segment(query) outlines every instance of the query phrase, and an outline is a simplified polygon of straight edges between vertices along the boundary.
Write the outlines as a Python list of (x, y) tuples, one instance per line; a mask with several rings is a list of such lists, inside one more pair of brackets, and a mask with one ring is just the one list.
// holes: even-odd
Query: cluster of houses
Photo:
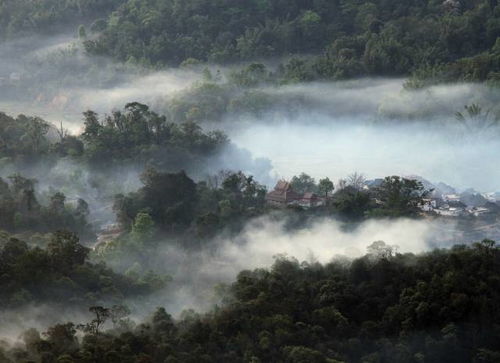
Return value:
[[(433, 190), (431, 194), (420, 207), (423, 213), (428, 214), (438, 215), (446, 217), (464, 217), (468, 216), (481, 217), (495, 216), (500, 214), (500, 193), (481, 193), (471, 190), (467, 190), (458, 194), (454, 188), (442, 183), (434, 185), (418, 177), (414, 177), (423, 183), (426, 189)], [(320, 196), (313, 192), (300, 193), (296, 192), (288, 181), (281, 180), (276, 184), (275, 188), (266, 195), (266, 201), (268, 205), (279, 208), (284, 208), (288, 206), (299, 206), (306, 209), (325, 205), (330, 197)], [(369, 190), (377, 187), (382, 184), (383, 178), (364, 181), (363, 189)]]
[(443, 183), (433, 184), (419, 177), (413, 177), (422, 182), (425, 188), (433, 191), (428, 198), (424, 199), (424, 203), (421, 207), (422, 211), (426, 213), (449, 217), (464, 217), (468, 216), (479, 217), (485, 217), (494, 216), (500, 214), (500, 193), (481, 193), (471, 189), (466, 190), (460, 193), (450, 186)]
[(485, 203), (473, 204), (465, 204), (463, 195), (451, 194), (449, 195), (444, 195), (440, 197), (435, 197), (424, 199), (424, 203), (421, 207), (422, 211), (448, 217), (461, 217), (468, 216), (481, 217), (492, 216), (500, 213), (500, 206), (496, 200), (486, 199)]

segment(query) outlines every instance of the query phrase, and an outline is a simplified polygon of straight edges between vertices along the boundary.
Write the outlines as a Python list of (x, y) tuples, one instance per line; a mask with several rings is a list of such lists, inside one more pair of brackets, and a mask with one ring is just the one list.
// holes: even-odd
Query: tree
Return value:
[(90, 211), (89, 210), (89, 206), (87, 202), (84, 199), (78, 198), (77, 203), (76, 211), (77, 215), (85, 217), (89, 215)]
[(347, 177), (347, 183), (348, 185), (353, 187), (356, 189), (362, 189), (365, 184), (366, 179), (363, 174), (361, 174), (357, 172), (355, 172)]
[(100, 306), (93, 306), (89, 308), (89, 312), (93, 313), (95, 317), (90, 323), (82, 324), (78, 325), (78, 328), (86, 333), (96, 336), (99, 336), (100, 328), (105, 324), (108, 319), (112, 314), (110, 309)]
[(43, 120), (39, 118), (35, 117), (36, 118), (30, 118), (29, 121), (25, 136), (30, 140), (33, 153), (35, 154), (39, 152), (44, 141), (46, 141), (45, 137), (47, 134), (50, 128), (49, 124)]
[(366, 214), (371, 208), (371, 201), (369, 193), (365, 191), (357, 189), (351, 186), (348, 186), (339, 190), (333, 195), (333, 202), (334, 210), (339, 213), (343, 217), (345, 217), (351, 220), (358, 220), (364, 218)]
[(79, 238), (73, 233), (66, 231), (56, 231), (53, 235), (48, 245), (47, 249), (52, 262), (64, 271), (71, 271), (75, 266), (84, 264), (88, 256), (90, 249), (79, 244)]
[(67, 352), (73, 352), (78, 349), (78, 341), (76, 337), (76, 332), (75, 325), (70, 322), (65, 324), (57, 324), (48, 329), (48, 331), (42, 334), (46, 337), (47, 342), (51, 345), (52, 350), (56, 355), (60, 355)]
[(320, 179), (318, 186), (318, 191), (324, 195), (326, 199), (330, 193), (334, 190), (334, 185), (332, 181), (331, 182), (329, 178), (323, 178), (325, 179)]
[(129, 316), (131, 312), (129, 308), (127, 306), (121, 305), (113, 305), (111, 309), (109, 311), (109, 316), (114, 326), (115, 327), (116, 327), (121, 324), (123, 324), (124, 320), (125, 319)]
[(142, 244), (151, 240), (153, 236), (155, 231), (154, 227), (155, 223), (149, 214), (145, 212), (141, 212), (136, 215), (134, 223), (132, 229), (132, 235), (135, 241), (140, 241)]
[[(162, 173), (153, 168), (147, 168), (141, 176), (141, 180), (144, 185), (137, 193), (132, 193), (129, 197), (119, 196), (115, 201), (115, 209), (121, 220), (135, 220), (137, 214), (146, 210), (152, 220), (158, 228), (170, 231), (186, 227), (192, 222), (195, 217), (195, 210), (197, 199), (196, 185), (193, 180), (188, 177), (184, 171), (177, 173)], [(148, 223), (147, 216), (143, 215), (140, 222)]]
[(65, 203), (66, 197), (63, 193), (59, 192), (58, 192), (51, 196), (50, 201), (50, 205), (49, 207), (51, 211), (52, 212), (56, 214), (60, 214), (64, 211), (65, 207)]
[(464, 106), (465, 112), (457, 112), (455, 115), (456, 120), (465, 128), (467, 132), (482, 131), (487, 130), (496, 125), (500, 122), (499, 118), (491, 115), (489, 111), (485, 111), (477, 104), (473, 104)]
[(431, 191), (425, 189), (421, 182), (413, 179), (408, 179), (397, 176), (393, 176), (389, 177), (386, 177), (380, 186), (375, 191), (375, 195), (383, 205), (377, 210), (373, 212), (377, 215), (390, 216), (394, 217), (405, 216), (413, 216), (417, 215), (419, 211), (419, 207), (423, 204), (423, 200)]
[(316, 192), (317, 190), (317, 186), (315, 181), (312, 177), (305, 173), (301, 173), (299, 176), (295, 176), (291, 179), (290, 183), (292, 187), (296, 192), (301, 193), (312, 192)]
[(81, 134), (84, 140), (89, 143), (95, 140), (98, 136), (103, 127), (100, 123), (98, 118), (98, 114), (93, 111), (89, 110), (83, 113), (84, 117), (84, 132)]
[(388, 258), (392, 257), (395, 252), (397, 251), (397, 246), (391, 246), (387, 245), (384, 241), (376, 241), (367, 247), (368, 254), (374, 257), (379, 259), (382, 258)]
[(86, 29), (84, 25), (80, 25), (78, 29), (78, 35), (79, 39), (84, 40), (87, 38), (87, 33)]

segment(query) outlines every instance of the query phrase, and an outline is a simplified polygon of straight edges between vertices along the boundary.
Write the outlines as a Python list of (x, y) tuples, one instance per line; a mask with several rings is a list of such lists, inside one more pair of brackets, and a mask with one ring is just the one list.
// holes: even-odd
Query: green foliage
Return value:
[(328, 178), (323, 178), (325, 179), (320, 179), (318, 185), (318, 192), (322, 193), (325, 197), (329, 197), (328, 196), (334, 189), (334, 185), (332, 181)]
[[(183, 172), (175, 174), (161, 173), (151, 168), (142, 173), (141, 180), (144, 185), (139, 191), (128, 196), (120, 196), (116, 199), (115, 208), (123, 224), (128, 220), (135, 221), (134, 228), (136, 233), (141, 229), (150, 229), (152, 225), (151, 221), (159, 227), (169, 231), (175, 231), (190, 225), (193, 220), (197, 198), (196, 191), (196, 184)], [(148, 214), (141, 211), (145, 210), (151, 211)]]
[(333, 197), (332, 204), (336, 213), (349, 220), (359, 220), (364, 218), (369, 211), (373, 209), (373, 203), (372, 198), (367, 191), (360, 190), (351, 186), (349, 186), (336, 192)]
[(263, 213), (266, 189), (255, 181), (252, 176), (248, 177), (242, 173), (229, 173), (213, 177), (209, 182), (201, 182), (197, 184), (183, 172), (174, 174), (170, 173), (163, 173), (151, 168), (145, 171), (141, 178), (144, 186), (136, 192), (125, 195), (117, 195), (114, 207), (118, 221), (127, 229), (133, 228), (131, 234), (133, 239), (144, 241), (152, 238), (154, 225), (164, 232), (185, 232), (195, 225), (198, 237), (209, 237), (221, 229), (235, 224), (241, 225), (251, 217)]
[(132, 238), (137, 241), (147, 242), (150, 241), (154, 234), (154, 221), (148, 213), (140, 212), (136, 215), (134, 223), (132, 227)]
[(112, 162), (119, 161), (133, 161), (154, 162), (159, 165), (167, 166), (171, 169), (177, 169), (186, 164), (192, 163), (203, 156), (213, 154), (227, 143), (227, 138), (221, 132), (215, 131), (204, 133), (198, 125), (191, 121), (179, 125), (168, 120), (166, 116), (161, 116), (150, 110), (148, 106), (134, 102), (126, 105), (124, 111), (115, 111), (101, 122), (95, 112), (89, 111), (84, 113), (84, 123), (85, 127), (82, 137), (85, 144), (84, 155), (93, 165), (108, 165)]
[(30, 248), (26, 242), (13, 238), (0, 247), (0, 307), (17, 307), (31, 303), (43, 303), (66, 304), (70, 302), (79, 306), (94, 303), (102, 299), (119, 302), (125, 297), (137, 294), (146, 294), (154, 290), (153, 285), (142, 282), (114, 273), (103, 264), (93, 264), (89, 262), (88, 257), (90, 250), (80, 244), (78, 238), (72, 233), (61, 231), (54, 233), (46, 249), (42, 249), (38, 247)]
[(50, 128), (48, 123), (36, 117), (28, 117), (20, 114), (16, 119), (10, 117), (3, 113), (0, 113), (0, 156), (3, 157), (15, 158), (19, 157), (26, 158), (33, 158), (40, 154), (47, 153), (49, 149), (49, 143), (46, 136)]
[(416, 216), (419, 212), (419, 208), (422, 204), (424, 199), (430, 192), (424, 188), (421, 182), (416, 180), (403, 178), (397, 176), (385, 177), (381, 186), (376, 189), (375, 196), (379, 203), (380, 207), (371, 212), (372, 215), (377, 216), (388, 216), (392, 217), (411, 216)]
[(36, 180), (26, 178), (18, 174), (14, 174), (9, 177), (10, 183), (0, 177), (0, 228), (13, 232), (22, 232), (26, 231), (35, 232), (53, 232), (60, 229), (66, 229), (74, 232), (85, 238), (93, 237), (93, 232), (91, 227), (87, 221), (87, 217), (89, 212), (87, 203), (82, 199), (78, 199), (76, 206), (66, 202), (66, 196), (60, 192), (56, 192), (50, 197), (50, 201), (48, 205), (41, 205), (38, 201), (35, 189)]
[(465, 112), (457, 112), (455, 115), (457, 121), (465, 128), (466, 132), (473, 132), (473, 130), (486, 131), (491, 128), (497, 125), (499, 121), (498, 117), (492, 116), (489, 111), (484, 111), (478, 104), (474, 104), (464, 106)]
[[(87, 357), (89, 361), (214, 362), (320, 362), (331, 363), (354, 362), (438, 363), (448, 360), (459, 363), (474, 362), (496, 362), (499, 355), (500, 336), (498, 304), (500, 300), (500, 250), (494, 241), (486, 240), (469, 246), (458, 245), (446, 250), (437, 250), (418, 255), (397, 253), (380, 241), (370, 246), (370, 254), (350, 262), (334, 261), (325, 265), (301, 263), (293, 259), (278, 258), (272, 268), (240, 272), (230, 288), (232, 296), (223, 306), (203, 315), (186, 310), (176, 322), (162, 307), (135, 329), (105, 331), (101, 328), (107, 319), (113, 319), (113, 311), (117, 311), (117, 320), (127, 317), (127, 310), (97, 306), (91, 308), (95, 314), (81, 345), (75, 339), (75, 326), (71, 323), (55, 326), (41, 337), (35, 330), (23, 335), (31, 356), (36, 361), (41, 354), (62, 355), (69, 361)], [(13, 356), (13, 349), (5, 351), (4, 355)]]
[[(91, 24), (88, 32), (84, 27), (74, 28), (89, 54), (109, 56), (125, 63), (153, 67), (185, 65), (201, 62), (218, 62), (253, 61), (267, 57), (292, 57), (284, 62), (281, 75), (284, 82), (308, 81), (315, 79), (341, 79), (372, 75), (414, 75), (407, 86), (412, 88), (443, 81), (495, 81), (500, 70), (500, 54), (497, 41), (500, 36), (499, 6), (496, 1), (484, 0), (473, 2), (440, 1), (424, 2), (411, 1), (403, 3), (394, 0), (365, 2), (345, 1), (259, 0), (235, 3), (229, 0), (150, 0), (146, 1), (126, 0), (41, 0), (34, 4), (27, 0), (8, 0), (0, 3), (0, 34), (6, 39), (22, 35), (52, 31), (62, 24)], [(249, 77), (242, 74), (239, 81), (255, 82), (254, 75)]]
[(121, 0), (80, 0), (76, 1), (70, 0), (42, 0), (34, 2), (29, 0), (5, 0), (0, 3), (0, 41), (6, 39), (11, 39), (16, 37), (36, 34), (37, 35), (55, 31), (63, 25), (74, 25), (75, 20), (86, 20), (107, 14), (121, 3)]
[[(496, 18), (499, 6), (493, 1), (483, 0), (473, 3), (469, 2), (455, 6), (455, 2), (405, 2), (390, 1), (356, 2), (329, 2), (323, 1), (305, 2), (297, 0), (233, 2), (227, 0), (209, 1), (166, 1), (152, 0), (144, 3), (128, 0), (107, 20), (107, 26), (97, 38), (85, 42), (87, 51), (94, 54), (106, 54), (123, 61), (133, 57), (152, 64), (177, 65), (188, 59), (222, 62), (294, 55), (284, 66), (282, 75), (286, 82), (293, 82), (327, 78), (336, 79), (373, 75), (423, 74), (420, 69), (445, 65), (438, 77), (442, 80), (465, 80), (470, 81), (491, 79), (499, 69), (498, 54), (495, 45), (500, 34), (500, 24)], [(316, 54), (314, 58), (304, 59), (296, 58), (302, 54)], [(407, 86), (420, 86), (414, 82)]]
[[(150, 110), (148, 106), (135, 102), (126, 105), (123, 111), (115, 111), (101, 120), (97, 114), (91, 110), (84, 112), (84, 129), (82, 134), (78, 136), (69, 135), (63, 127), (58, 129), (39, 118), (21, 115), (14, 119), (0, 112), (0, 157), (6, 163), (14, 163), (18, 165), (28, 165), (42, 161), (52, 162), (59, 158), (69, 157), (75, 160), (87, 162), (92, 167), (108, 167), (113, 163), (135, 162), (140, 163), (153, 163), (165, 169), (179, 169), (187, 164), (192, 165), (201, 164), (206, 157), (216, 154), (228, 143), (227, 137), (220, 131), (205, 132), (194, 121), (201, 117), (190, 117), (196, 113), (193, 108), (186, 115), (190, 118), (181, 124), (175, 123), (166, 116), (162, 116)], [(49, 130), (58, 135), (57, 140), (49, 136)], [(199, 107), (204, 107), (211, 102), (207, 101), (206, 105), (202, 103)], [(208, 112), (206, 108), (202, 108), (203, 112)]]
[(312, 177), (305, 173), (302, 173), (298, 176), (293, 176), (290, 182), (291, 185), (293, 189), (297, 192), (302, 194), (308, 192), (314, 192), (318, 191), (318, 187), (315, 181)]

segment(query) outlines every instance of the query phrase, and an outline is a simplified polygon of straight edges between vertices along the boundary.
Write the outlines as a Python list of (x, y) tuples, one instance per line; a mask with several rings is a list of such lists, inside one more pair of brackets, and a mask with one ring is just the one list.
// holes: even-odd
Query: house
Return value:
[(451, 207), (449, 208), (442, 207), (433, 211), (436, 213), (441, 216), (456, 217), (462, 216), (465, 214), (465, 210), (462, 208)]
[(298, 204), (304, 208), (308, 208), (320, 206), (325, 204), (325, 200), (314, 193), (310, 192), (306, 192), (298, 201)]
[(483, 207), (474, 207), (470, 209), (469, 212), (476, 217), (485, 216), (483, 215), (493, 214), (491, 210), (490, 212), (490, 209)]
[(325, 205), (327, 198), (321, 197), (312, 192), (307, 192), (303, 194), (294, 191), (290, 183), (284, 180), (280, 180), (276, 185), (274, 189), (266, 195), (265, 199), (268, 205), (281, 208), (288, 206), (298, 206), (304, 208), (311, 208)]
[(431, 212), (438, 207), (438, 204), (436, 199), (426, 198), (427, 199), (423, 199), (422, 204), (420, 207), (421, 210), (425, 212)]
[(459, 202), (460, 200), (460, 196), (456, 194), (445, 194), (447, 195), (443, 195), (443, 197), (444, 201), (449, 202)]
[(290, 203), (297, 202), (301, 200), (303, 196), (300, 194), (295, 192), (292, 187), (290, 183), (284, 180), (279, 180), (274, 189), (266, 195), (265, 199), (268, 204), (277, 207), (283, 208), (290, 204)]

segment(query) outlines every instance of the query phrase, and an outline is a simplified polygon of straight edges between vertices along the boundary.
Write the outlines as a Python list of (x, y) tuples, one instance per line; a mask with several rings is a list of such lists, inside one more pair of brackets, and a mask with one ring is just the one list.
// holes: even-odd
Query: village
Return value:
[[(448, 185), (443, 183), (433, 184), (423, 178), (416, 176), (412, 176), (408, 178), (421, 182), (425, 189), (430, 191), (419, 206), (422, 215), (432, 216), (451, 217), (455, 218), (466, 217), (488, 218), (495, 217), (500, 213), (500, 192), (481, 193), (469, 188), (461, 192)], [(277, 208), (296, 207), (300, 207), (306, 209), (315, 208), (324, 206), (335, 199), (335, 193), (328, 193), (324, 195), (309, 191), (302, 193), (295, 191), (291, 182), (284, 180), (279, 180), (273, 190), (266, 194), (266, 202), (268, 206)], [(376, 190), (383, 182), (383, 179), (375, 179), (371, 180), (363, 180), (356, 188), (360, 190), (368, 192)], [(340, 182), (335, 192), (347, 187)], [(376, 204), (381, 202), (374, 198)]]

